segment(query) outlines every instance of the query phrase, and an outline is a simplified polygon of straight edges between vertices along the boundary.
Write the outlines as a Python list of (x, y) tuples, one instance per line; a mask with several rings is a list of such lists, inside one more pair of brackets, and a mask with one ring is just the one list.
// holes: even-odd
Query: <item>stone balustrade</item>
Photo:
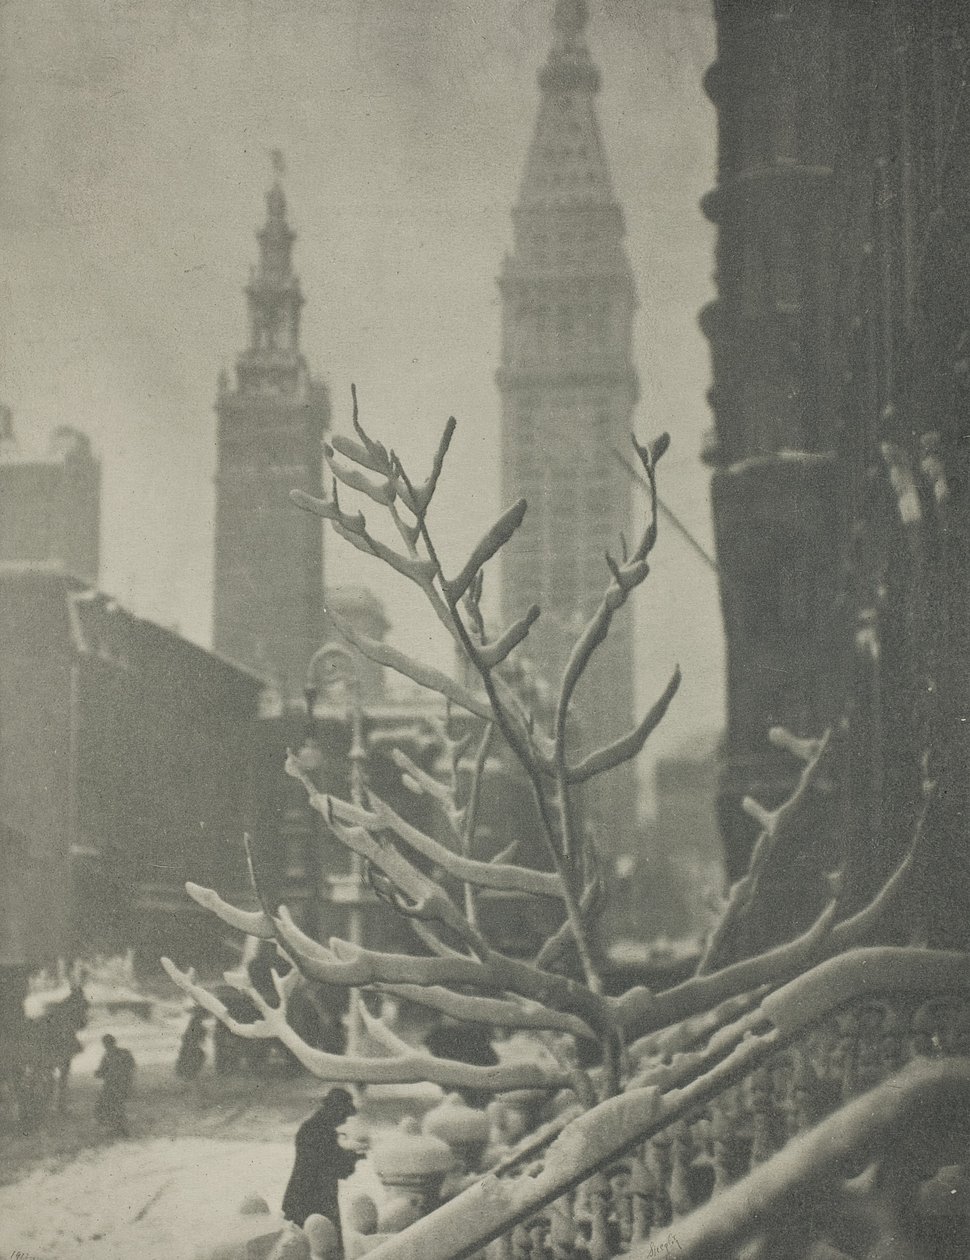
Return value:
[[(702, 1107), (643, 1142), (537, 1214), (483, 1248), (480, 1254), (488, 1260), (601, 1260), (628, 1254), (642, 1259), (682, 1253), (684, 1224), (713, 1199), (752, 1177), (796, 1139), (812, 1130), (827, 1116), (838, 1129), (840, 1111), (851, 1100), (895, 1078), (907, 1065), (933, 1064), (935, 1060), (964, 1060), (970, 1074), (970, 1002), (964, 994), (940, 995), (930, 999), (868, 998), (849, 1004)], [(951, 1163), (951, 1176), (959, 1185), (961, 1211), (955, 1257), (970, 1253), (970, 1182), (954, 1171), (970, 1156), (970, 1147)], [(921, 1170), (926, 1188), (940, 1172), (931, 1163)], [(804, 1222), (805, 1256), (812, 1255), (811, 1222)], [(696, 1254), (732, 1260), (735, 1252), (699, 1250)], [(795, 1260), (795, 1251), (765, 1251), (765, 1260), (781, 1255)], [(816, 1255), (848, 1256), (853, 1253), (818, 1250)]]
[[(827, 1123), (835, 1126), (856, 1100), (914, 1072), (954, 1065), (955, 1077), (944, 1077), (938, 1088), (957, 1087), (960, 1072), (970, 1072), (970, 959), (963, 955), (911, 949), (859, 949), (828, 961), (773, 993), (700, 1046), (681, 1050), (670, 1036), (641, 1043), (646, 1049), (626, 1093), (570, 1122), (544, 1153), (533, 1146), (526, 1161), (500, 1160), (492, 1173), (478, 1175), (450, 1201), (372, 1251), (374, 1260), (396, 1260), (417, 1255), (427, 1260), (603, 1260), (627, 1254), (642, 1259), (676, 1253), (680, 1238), (706, 1210), (770, 1168), (786, 1167), (791, 1153)], [(970, 1202), (970, 1182), (961, 1169), (970, 1151), (950, 1151), (944, 1162), (924, 1157), (907, 1191), (914, 1203), (946, 1203), (955, 1235), (963, 1239), (968, 1217), (953, 1220), (956, 1203)], [(869, 1254), (861, 1243), (819, 1251), (820, 1232), (808, 1218), (801, 1251), (766, 1251), (753, 1229), (739, 1250), (707, 1251), (699, 1240), (697, 1256), (740, 1257), (852, 1257)], [(882, 1212), (878, 1195), (858, 1212)], [(970, 1255), (970, 1242), (952, 1256)]]

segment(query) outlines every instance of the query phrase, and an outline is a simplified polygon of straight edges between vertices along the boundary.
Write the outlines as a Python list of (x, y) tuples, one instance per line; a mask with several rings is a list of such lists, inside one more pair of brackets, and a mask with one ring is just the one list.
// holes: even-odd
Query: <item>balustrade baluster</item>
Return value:
[(916, 1053), (931, 1058), (937, 1057), (942, 1048), (939, 1032), (939, 1022), (937, 1010), (934, 1003), (924, 1003), (915, 1013), (913, 1023), (914, 1042)]
[(789, 1137), (793, 1137), (811, 1127), (822, 1115), (824, 1108), (819, 1079), (812, 1065), (807, 1048), (796, 1048), (791, 1057), (788, 1078), (788, 1088), (785, 1099), (785, 1126)]
[(542, 1219), (530, 1223), (529, 1232), (531, 1241), (530, 1260), (551, 1260), (551, 1253), (547, 1246), (548, 1224)]
[(854, 1092), (861, 1092), (871, 1088), (882, 1080), (881, 1045), (884, 1036), (883, 1027), (886, 1019), (887, 1009), (884, 1003), (866, 1003), (857, 1008), (856, 1016), (857, 1024), (857, 1036), (854, 1077)]
[(881, 1079), (899, 1070), (907, 1061), (907, 1051), (905, 1035), (906, 1019), (896, 1006), (887, 1006), (882, 1030), (883, 1034), (879, 1048), (879, 1057), (882, 1075)]
[(613, 1252), (610, 1246), (608, 1218), (611, 1194), (609, 1182), (604, 1172), (597, 1172), (588, 1182), (591, 1229), (589, 1244), (590, 1260), (610, 1260)]
[(671, 1140), (668, 1133), (662, 1132), (652, 1139), (649, 1145), (649, 1161), (655, 1184), (653, 1219), (653, 1229), (661, 1228), (670, 1224), (672, 1220), (672, 1209), (669, 1191), (671, 1171)]
[(752, 1166), (764, 1162), (781, 1146), (781, 1137), (779, 1119), (774, 1099), (774, 1079), (772, 1071), (766, 1068), (758, 1071), (751, 1076), (749, 1098), (752, 1112), (751, 1123), (752, 1140), (750, 1157)]
[(619, 1239), (619, 1243), (622, 1250), (628, 1249), (632, 1233), (632, 1203), (630, 1187), (632, 1170), (628, 1160), (614, 1166), (608, 1174), (611, 1188), (611, 1213)]
[(514, 1227), (511, 1236), (510, 1260), (531, 1260), (532, 1244), (531, 1234), (525, 1224), (519, 1223)]
[(577, 1241), (577, 1228), (573, 1213), (572, 1196), (566, 1195), (551, 1205), (550, 1218), (549, 1244), (553, 1260), (574, 1260)]
[(711, 1138), (712, 1161), (714, 1170), (714, 1194), (728, 1187), (735, 1178), (736, 1141), (734, 1129), (735, 1119), (717, 1103), (712, 1107)]
[(846, 1101), (856, 1094), (856, 1071), (858, 1047), (858, 1034), (857, 1017), (855, 1011), (846, 1011), (839, 1014), (836, 1019), (838, 1035), (831, 1054), (831, 1060), (833, 1075), (838, 1086), (840, 1101)]
[(631, 1241), (634, 1245), (647, 1239), (650, 1233), (653, 1222), (654, 1199), (656, 1187), (654, 1178), (645, 1158), (645, 1148), (641, 1146), (631, 1161), (630, 1175)]
[(689, 1126), (682, 1120), (673, 1125), (671, 1131), (671, 1161), (670, 1194), (671, 1210), (674, 1217), (685, 1215), (692, 1210), (693, 1205), (690, 1187), (690, 1171), (693, 1154), (693, 1146)]

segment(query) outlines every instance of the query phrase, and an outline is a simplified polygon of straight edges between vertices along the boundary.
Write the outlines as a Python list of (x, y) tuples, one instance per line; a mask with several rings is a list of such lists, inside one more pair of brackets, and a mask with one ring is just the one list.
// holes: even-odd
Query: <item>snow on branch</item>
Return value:
[(422, 986), (411, 984), (376, 984), (370, 987), (377, 991), (437, 1010), (449, 1017), (467, 1022), (482, 1023), (501, 1028), (557, 1031), (588, 1039), (595, 1039), (595, 1034), (586, 1022), (576, 1016), (550, 1009), (538, 1003), (469, 995), (439, 986)]
[(455, 878), (485, 888), (526, 893), (549, 898), (562, 898), (562, 883), (557, 874), (514, 865), (488, 863), (465, 857), (452, 851), (404, 820), (383, 800), (371, 793), (369, 797), (369, 808), (365, 809), (335, 798), (330, 798), (333, 816), (347, 825), (363, 827), (372, 834), (390, 829), (414, 850), (431, 860)]
[(615, 1001), (617, 1018), (628, 1038), (642, 1036), (671, 1026), (732, 997), (764, 985), (776, 988), (827, 959), (839, 959), (862, 943), (888, 911), (898, 904), (914, 872), (925, 858), (928, 843), (926, 821), (935, 794), (935, 783), (924, 784), (924, 802), (908, 851), (866, 907), (841, 922), (836, 922), (842, 895), (837, 893), (824, 907), (815, 921), (800, 937), (715, 971), (701, 973), (658, 995), (637, 987)]
[(615, 1001), (617, 1016), (628, 1038), (642, 1036), (668, 1027), (690, 1016), (698, 1014), (735, 996), (765, 985), (776, 986), (782, 984), (830, 953), (838, 952), (831, 944), (832, 926), (839, 903), (834, 899), (828, 903), (812, 925), (800, 936), (779, 946), (716, 971), (695, 976), (664, 992), (655, 994), (641, 987), (633, 988)]
[(394, 1084), (431, 1082), (447, 1089), (477, 1088), (495, 1092), (522, 1089), (559, 1089), (569, 1086), (569, 1075), (546, 1063), (511, 1064), (482, 1067), (434, 1057), (419, 1051), (379, 1058), (333, 1054), (313, 1047), (301, 1038), (287, 1021), (287, 1003), (300, 978), (295, 971), (280, 979), (274, 972), (274, 979), (280, 999), (279, 1006), (271, 1006), (252, 985), (238, 983), (234, 985), (252, 1001), (262, 1017), (251, 1024), (234, 1020), (219, 999), (164, 957), (162, 966), (176, 985), (199, 1005), (214, 1015), (238, 1037), (250, 1039), (278, 1039), (315, 1076), (325, 1081), (364, 1084)]
[(434, 691), (464, 710), (486, 720), (491, 720), (492, 711), (487, 702), (476, 696), (451, 677), (433, 667), (417, 661), (386, 643), (374, 639), (357, 630), (352, 624), (335, 612), (327, 611), (341, 635), (360, 650), (364, 656), (373, 662), (391, 669), (426, 689)]
[[(716, 1034), (715, 1056), (684, 1056), (666, 1069), (672, 1084), (640, 1086), (602, 1102), (567, 1123), (547, 1151), (540, 1174), (502, 1181), (488, 1173), (439, 1209), (370, 1252), (375, 1260), (405, 1260), (420, 1254), (423, 1260), (466, 1260), (492, 1240), (538, 1212), (630, 1148), (655, 1136), (764, 1064), (809, 1024), (815, 1024), (850, 999), (879, 991), (947, 992), (967, 989), (970, 982), (966, 955), (917, 950), (860, 951), (834, 960), (763, 1000), (759, 1008)], [(893, 1099), (904, 1098), (904, 1108), (921, 1107), (922, 1085), (932, 1077), (962, 1100), (970, 1085), (967, 1064), (948, 1061), (930, 1064), (919, 1060), (879, 1089), (888, 1109), (897, 1109)], [(866, 1105), (873, 1093), (850, 1104), (846, 1115), (863, 1117), (872, 1111)], [(858, 1129), (854, 1123), (835, 1126), (843, 1136)], [(922, 1082), (909, 1089), (912, 1077)]]
[(392, 454), (392, 461), (398, 473), (406, 483), (406, 489), (402, 494), (412, 512), (422, 520), (432, 500), (457, 423), (454, 417), (449, 417), (438, 446), (434, 459), (431, 473), (424, 483), (415, 486), (403, 476), (403, 470), (397, 456)]
[(344, 845), (368, 861), (391, 881), (397, 891), (411, 902), (406, 913), (429, 919), (437, 919), (451, 929), (477, 953), (488, 947), (449, 897), (447, 892), (410, 862), (394, 847), (374, 837), (365, 826), (343, 824), (335, 813), (336, 800), (320, 793), (292, 755), (287, 755), (286, 772), (301, 781), (306, 789), (311, 807), (323, 816), (330, 828)]
[(269, 940), (274, 939), (274, 928), (272, 918), (263, 911), (249, 911), (238, 908), (223, 900), (214, 890), (188, 881), (185, 885), (186, 892), (198, 905), (214, 914), (227, 925), (246, 934), (260, 939)]
[(530, 1001), (553, 1009), (577, 1015), (597, 1031), (610, 1022), (610, 1008), (605, 1000), (578, 983), (491, 951), (486, 962), (467, 956), (452, 955), (421, 956), (373, 951), (332, 937), (326, 948), (302, 933), (284, 906), (280, 908), (276, 924), (288, 950), (304, 975), (326, 983), (354, 987), (373, 987), (378, 984), (414, 984), (424, 986), (438, 985), (513, 993)]
[(677, 665), (664, 691), (636, 728), (627, 733), (609, 745), (593, 751), (579, 763), (568, 767), (566, 777), (569, 783), (578, 784), (628, 761), (637, 756), (650, 736), (662, 720), (681, 682), (681, 672)]
[(491, 643), (476, 647), (477, 658), (482, 665), (491, 669), (502, 663), (524, 640), (541, 613), (539, 605), (533, 604), (522, 617), (513, 622)]
[(426, 793), (439, 803), (447, 812), (453, 803), (451, 788), (420, 767), (401, 748), (393, 748), (391, 752), (391, 759), (402, 772), (402, 780), (408, 789), (417, 793)]
[(443, 579), (442, 584), (445, 591), (452, 601), (460, 600), (480, 571), (512, 537), (521, 524), (526, 512), (527, 504), (525, 499), (520, 499), (497, 520), (475, 546), (459, 574), (453, 579)]
[(913, 833), (913, 839), (907, 851), (868, 905), (835, 926), (832, 933), (833, 941), (844, 949), (863, 940), (890, 910), (898, 910), (904, 895), (927, 861), (932, 845), (929, 835), (928, 820), (933, 803), (936, 799), (937, 783), (927, 779), (923, 785), (923, 800)]
[(742, 920), (749, 915), (757, 893), (759, 882), (772, 854), (798, 817), (810, 789), (817, 781), (833, 743), (831, 729), (827, 730), (820, 740), (800, 740), (784, 728), (776, 727), (769, 732), (770, 742), (800, 758), (805, 763), (794, 790), (784, 802), (773, 810), (769, 810), (746, 796), (742, 802), (744, 810), (758, 822), (761, 830), (752, 850), (747, 873), (732, 886), (726, 907), (712, 935), (698, 968), (698, 975), (709, 973), (723, 956), (726, 945)]

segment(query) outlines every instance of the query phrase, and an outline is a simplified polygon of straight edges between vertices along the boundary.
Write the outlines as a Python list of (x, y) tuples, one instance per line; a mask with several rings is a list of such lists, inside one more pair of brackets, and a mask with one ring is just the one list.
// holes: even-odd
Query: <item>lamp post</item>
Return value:
[[(327, 689), (342, 683), (347, 701), (347, 716), (350, 725), (349, 772), (351, 801), (356, 807), (364, 806), (365, 766), (367, 754), (364, 726), (364, 711), (361, 679), (358, 663), (351, 651), (340, 643), (329, 643), (320, 647), (312, 656), (308, 666), (304, 692), (309, 728), (313, 728), (315, 703), (319, 692), (317, 681), (323, 673)], [(364, 879), (362, 858), (352, 851), (350, 876), (328, 876), (331, 904), (345, 904), (348, 908), (348, 938), (353, 945), (363, 945), (363, 925)], [(359, 1047), (362, 1031), (359, 990), (351, 989), (348, 1015), (348, 1052), (354, 1054)]]

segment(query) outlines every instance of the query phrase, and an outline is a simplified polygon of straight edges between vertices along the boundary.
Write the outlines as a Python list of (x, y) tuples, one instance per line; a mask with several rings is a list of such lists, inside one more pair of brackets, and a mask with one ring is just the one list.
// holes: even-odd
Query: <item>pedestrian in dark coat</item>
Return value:
[(359, 1154), (340, 1145), (336, 1128), (357, 1112), (348, 1090), (336, 1087), (329, 1091), (318, 1108), (299, 1128), (295, 1137), (295, 1162), (283, 1199), (282, 1210), (285, 1217), (302, 1227), (307, 1217), (313, 1214), (325, 1215), (339, 1231), (338, 1183), (354, 1171)]
[(188, 1025), (183, 1034), (175, 1067), (176, 1075), (181, 1079), (189, 1081), (195, 1080), (201, 1072), (205, 1063), (204, 1041), (206, 1037), (205, 1010), (197, 1009), (192, 1012)]
[(135, 1060), (130, 1051), (117, 1045), (114, 1035), (106, 1034), (101, 1038), (105, 1053), (94, 1076), (102, 1080), (102, 1091), (96, 1104), (95, 1115), (100, 1124), (113, 1136), (128, 1137), (128, 1124), (125, 1107), (132, 1088), (135, 1065)]

